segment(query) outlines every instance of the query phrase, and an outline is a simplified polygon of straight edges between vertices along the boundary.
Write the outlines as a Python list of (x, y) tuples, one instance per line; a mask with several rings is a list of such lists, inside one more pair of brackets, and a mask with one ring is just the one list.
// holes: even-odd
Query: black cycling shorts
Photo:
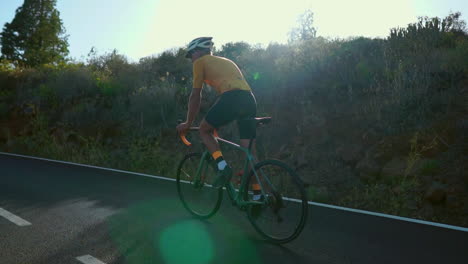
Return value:
[(239, 131), (240, 139), (251, 139), (256, 137), (256, 125), (255, 121), (247, 119), (256, 117), (256, 100), (252, 92), (243, 90), (234, 90), (222, 93), (215, 103), (206, 114), (205, 119), (209, 124), (215, 128), (219, 128), (235, 120), (236, 120)]

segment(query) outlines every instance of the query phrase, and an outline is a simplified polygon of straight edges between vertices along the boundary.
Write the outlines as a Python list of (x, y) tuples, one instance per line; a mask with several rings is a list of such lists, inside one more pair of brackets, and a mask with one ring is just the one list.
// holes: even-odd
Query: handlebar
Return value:
[[(187, 146), (191, 146), (192, 144), (192, 143), (188, 141), (185, 135), (186, 135), (185, 133), (183, 134), (179, 134), (180, 137), (183, 143)], [(199, 129), (199, 127), (190, 127), (188, 131), (198, 131)], [(214, 137), (219, 138), (219, 136), (216, 130), (214, 130), (213, 133)]]

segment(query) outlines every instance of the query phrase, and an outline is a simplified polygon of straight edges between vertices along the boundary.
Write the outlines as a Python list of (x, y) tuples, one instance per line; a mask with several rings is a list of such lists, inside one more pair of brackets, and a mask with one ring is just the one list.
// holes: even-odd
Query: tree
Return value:
[(55, 8), (56, 0), (25, 0), (22, 6), (17, 9), (15, 16), (11, 23), (6, 23), (0, 36), (2, 58), (9, 60), (20, 66), (27, 66), (34, 67), (40, 65), (51, 63), (58, 63), (65, 60), (65, 58), (68, 54), (68, 43), (64, 28), (61, 21), (59, 11)]
[(221, 50), (218, 52), (220, 56), (226, 57), (230, 59), (237, 60), (242, 54), (250, 51), (251, 47), (248, 43), (244, 42), (231, 42), (224, 45), (223, 45)]
[(299, 16), (297, 22), (298, 22), (298, 26), (292, 29), (289, 33), (290, 36), (289, 41), (292, 42), (300, 40), (308, 40), (312, 39), (316, 37), (316, 30), (314, 26), (313, 28), (313, 12), (309, 9), (306, 10), (306, 11)]

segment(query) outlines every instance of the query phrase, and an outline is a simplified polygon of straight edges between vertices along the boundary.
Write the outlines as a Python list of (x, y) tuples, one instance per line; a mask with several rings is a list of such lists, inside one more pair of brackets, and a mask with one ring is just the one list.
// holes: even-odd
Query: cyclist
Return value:
[[(249, 85), (246, 81), (238, 66), (232, 61), (226, 58), (212, 55), (212, 50), (213, 46), (212, 37), (202, 37), (192, 40), (188, 45), (186, 57), (191, 59), (193, 66), (193, 88), (189, 99), (187, 116), (186, 121), (177, 126), (177, 131), (183, 134), (189, 129), (199, 112), (201, 99), (201, 91), (204, 83), (209, 85), (215, 89), (219, 96), (202, 121), (200, 125), (200, 135), (204, 144), (216, 162), (218, 167), (218, 174), (212, 186), (219, 188), (224, 186), (232, 177), (232, 168), (228, 165), (224, 159), (218, 143), (213, 135), (213, 130), (221, 127), (237, 119), (237, 124), (240, 136), (240, 146), (247, 148), (251, 139), (252, 141), (252, 149), (255, 149), (256, 126), (255, 122), (243, 119), (256, 117), (256, 100)], [(252, 188), (257, 189), (256, 184)]]

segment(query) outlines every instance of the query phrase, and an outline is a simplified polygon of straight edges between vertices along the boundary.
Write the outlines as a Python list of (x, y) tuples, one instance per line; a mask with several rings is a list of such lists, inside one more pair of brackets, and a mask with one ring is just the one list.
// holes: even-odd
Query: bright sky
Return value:
[[(375, 37), (387, 37), (390, 29), (396, 27), (404, 27), (409, 23), (417, 22), (417, 16), (444, 17), (451, 11), (461, 11), (463, 20), (468, 21), (468, 1), (464, 0), (293, 0), (284, 1), (262, 0), (124, 0), (58, 0), (57, 6), (69, 38), (70, 56), (78, 60), (85, 60), (87, 54), (94, 45), (100, 54), (116, 49), (133, 61), (174, 48), (185, 46), (192, 39), (201, 36), (212, 36), (216, 46), (220, 48), (224, 44), (230, 42), (244, 41), (250, 44), (260, 44), (265, 46), (272, 42), (287, 43), (288, 33), (296, 24), (297, 17), (308, 8), (314, 12), (314, 25), (319, 36), (344, 38), (356, 36)], [(0, 17), (0, 25), (11, 22), (18, 7), (22, 5), (23, 0), (1, 0)]]

